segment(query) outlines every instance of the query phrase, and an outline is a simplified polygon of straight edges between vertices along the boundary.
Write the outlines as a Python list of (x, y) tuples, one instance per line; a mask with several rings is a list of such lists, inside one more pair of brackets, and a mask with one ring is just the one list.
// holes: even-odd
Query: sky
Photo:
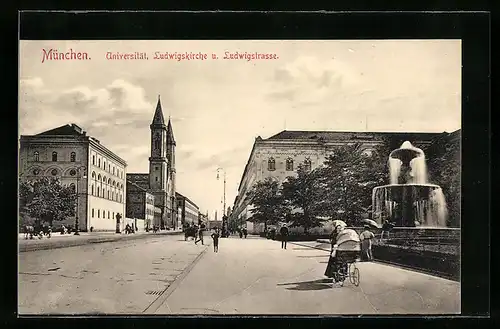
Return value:
[[(267, 138), (284, 130), (431, 132), (454, 131), (461, 128), (461, 40), (400, 40), (236, 41), (21, 41), (20, 43), (19, 130), (21, 135), (34, 134), (69, 123), (77, 124), (128, 163), (127, 172), (148, 172), (150, 148), (150, 123), (160, 94), (165, 118), (171, 117), (176, 143), (177, 191), (194, 201), (203, 213), (222, 213), (223, 179), (217, 180), (217, 167), (226, 171), (226, 206), (233, 206), (239, 183), (256, 137)], [(42, 61), (43, 49), (48, 50), (87, 52), (91, 60)], [(154, 60), (155, 52), (207, 53), (207, 60)], [(260, 60), (223, 59), (225, 52), (240, 52), (276, 54), (276, 59)], [(119, 53), (145, 53), (149, 60), (106, 60), (106, 52)], [(218, 60), (210, 59), (216, 53)]]

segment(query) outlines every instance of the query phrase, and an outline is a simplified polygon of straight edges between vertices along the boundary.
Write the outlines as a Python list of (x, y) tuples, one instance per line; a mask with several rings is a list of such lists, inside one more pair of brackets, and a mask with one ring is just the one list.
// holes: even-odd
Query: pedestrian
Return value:
[(243, 232), (241, 228), (237, 231), (239, 231), (239, 237), (242, 238), (243, 236)]
[(287, 244), (288, 236), (289, 232), (287, 227), (285, 226), (287, 225), (283, 225), (280, 230), (280, 232), (282, 243), (281, 245), (282, 249), (287, 249)]
[(389, 238), (389, 232), (390, 232), (392, 228), (392, 224), (387, 220), (386, 219), (382, 227), (382, 230), (380, 239), (383, 240), (384, 236), (387, 238)]
[(247, 237), (248, 232), (246, 228), (243, 228), (243, 233), (245, 240)]
[(204, 245), (203, 234), (203, 228), (200, 224), (200, 226), (198, 230), (198, 235), (197, 240), (195, 237), (195, 245), (196, 243), (201, 241), (201, 244)]
[(373, 259), (372, 252), (372, 241), (375, 237), (373, 233), (370, 231), (370, 227), (369, 225), (365, 225), (365, 230), (360, 234), (361, 246), (361, 253), (364, 260), (366, 260), (370, 261)]
[(218, 247), (219, 235), (219, 231), (216, 229), (214, 233), (213, 232), (211, 236), (213, 240), (213, 242), (214, 252), (218, 253)]

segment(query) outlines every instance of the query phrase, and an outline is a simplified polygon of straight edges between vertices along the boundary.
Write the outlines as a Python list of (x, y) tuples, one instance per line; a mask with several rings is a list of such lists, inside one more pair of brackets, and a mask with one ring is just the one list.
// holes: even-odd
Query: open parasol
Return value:
[(340, 220), (333, 220), (332, 223), (333, 228), (336, 228), (338, 226), (347, 227), (347, 225), (344, 221)]
[(363, 219), (363, 223), (370, 226), (374, 228), (380, 228), (378, 224), (374, 220), (368, 219)]

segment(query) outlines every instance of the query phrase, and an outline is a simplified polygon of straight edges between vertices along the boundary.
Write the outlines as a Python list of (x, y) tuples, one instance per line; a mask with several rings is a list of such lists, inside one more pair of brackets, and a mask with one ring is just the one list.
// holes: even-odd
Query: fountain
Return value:
[(373, 219), (380, 225), (387, 219), (398, 227), (442, 228), (446, 228), (447, 209), (444, 195), (440, 186), (428, 183), (426, 161), (424, 152), (419, 148), (414, 147), (410, 142), (406, 141), (397, 149), (389, 154), (390, 185), (374, 187), (372, 197)]

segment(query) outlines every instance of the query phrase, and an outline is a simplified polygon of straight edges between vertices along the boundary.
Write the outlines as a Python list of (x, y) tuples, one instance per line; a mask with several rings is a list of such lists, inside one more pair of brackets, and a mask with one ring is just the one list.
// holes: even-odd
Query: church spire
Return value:
[(168, 142), (174, 144), (175, 146), (175, 140), (173, 132), (173, 130), (171, 122), (170, 115), (169, 118), (167, 126), (167, 138)]
[(155, 112), (153, 119), (152, 124), (163, 125), (165, 124), (164, 119), (161, 103), (160, 99), (160, 95), (158, 95), (158, 100)]

